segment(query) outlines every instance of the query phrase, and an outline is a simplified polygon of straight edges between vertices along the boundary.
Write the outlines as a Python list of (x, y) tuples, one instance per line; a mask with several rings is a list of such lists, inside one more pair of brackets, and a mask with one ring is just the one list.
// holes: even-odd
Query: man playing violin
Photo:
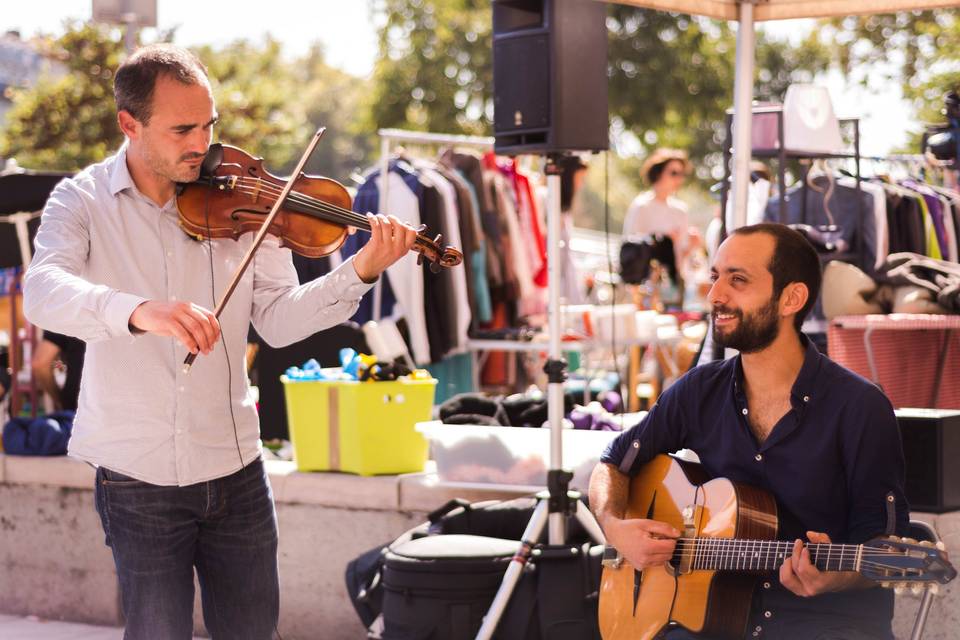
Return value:
[[(25, 277), (24, 302), (26, 316), (40, 327), (81, 338), (88, 346), (70, 454), (96, 466), (95, 502), (118, 572), (127, 639), (190, 639), (193, 625), (194, 567), (199, 578), (205, 625), (214, 638), (268, 639), (275, 633), (279, 609), (276, 516), (270, 487), (262, 464), (257, 414), (244, 371), (244, 353), (249, 323), (272, 345), (285, 345), (346, 320), (382, 272), (411, 249), (417, 233), (393, 217), (367, 215), (373, 235), (364, 248), (325, 277), (300, 286), (289, 251), (267, 236), (219, 319), (211, 312), (254, 237), (197, 241), (180, 231), (175, 201), (176, 183), (196, 181), (218, 118), (205, 68), (190, 51), (170, 45), (153, 45), (139, 49), (118, 68), (115, 78), (118, 123), (127, 140), (115, 155), (58, 184), (47, 203), (35, 242), (36, 252)], [(188, 375), (180, 366), (186, 352), (201, 354)]]
[[(735, 358), (696, 367), (668, 389), (641, 423), (620, 435), (608, 448), (590, 479), (590, 503), (610, 543), (637, 569), (669, 561), (680, 533), (664, 522), (624, 518), (630, 477), (657, 454), (692, 448), (711, 477), (721, 477), (764, 489), (775, 497), (782, 515), (781, 539), (795, 540), (792, 557), (782, 564), (778, 575), (762, 580), (755, 593), (746, 638), (765, 637), (790, 640), (891, 638), (893, 595), (854, 572), (821, 572), (815, 567), (801, 539), (816, 543), (862, 543), (895, 527), (897, 535), (905, 535), (910, 514), (903, 490), (904, 463), (898, 427), (890, 402), (877, 387), (821, 355), (799, 329), (816, 300), (821, 282), (820, 262), (814, 248), (798, 233), (782, 225), (760, 224), (735, 230), (717, 251), (710, 294), (714, 340), (741, 353)], [(682, 628), (667, 632), (670, 639), (694, 637)]]

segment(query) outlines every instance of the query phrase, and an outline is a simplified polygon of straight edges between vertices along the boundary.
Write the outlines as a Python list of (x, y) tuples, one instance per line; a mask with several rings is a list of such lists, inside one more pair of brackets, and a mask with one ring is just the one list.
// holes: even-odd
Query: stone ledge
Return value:
[(95, 471), (93, 467), (81, 461), (64, 456), (20, 456), (0, 454), (0, 466), (3, 470), (0, 474), (0, 482), (25, 485), (35, 484), (93, 490), (94, 485)]
[(440, 482), (434, 474), (409, 474), (399, 478), (399, 507), (400, 511), (419, 512), (431, 512), (452, 499), (459, 498), (472, 502), (487, 500), (512, 499), (534, 494), (541, 488), (535, 487), (500, 485), (486, 485), (478, 483), (464, 483)]
[(267, 461), (266, 466), (277, 503), (304, 504), (351, 509), (397, 510), (399, 501), (398, 476), (374, 476), (364, 477), (351, 474), (334, 472), (297, 472), (294, 462), (278, 461)]

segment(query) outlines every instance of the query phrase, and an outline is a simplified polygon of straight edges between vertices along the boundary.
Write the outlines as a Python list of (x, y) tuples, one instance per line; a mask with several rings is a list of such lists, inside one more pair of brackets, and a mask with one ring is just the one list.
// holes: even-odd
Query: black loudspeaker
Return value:
[(960, 427), (960, 411), (929, 409), (898, 409), (896, 413), (900, 429), (906, 465), (906, 495), (912, 511), (919, 511), (939, 513), (960, 509)]
[(600, 151), (608, 148), (607, 46), (606, 3), (591, 0), (493, 0), (493, 58), (495, 151), (502, 154), (547, 153), (570, 151)]

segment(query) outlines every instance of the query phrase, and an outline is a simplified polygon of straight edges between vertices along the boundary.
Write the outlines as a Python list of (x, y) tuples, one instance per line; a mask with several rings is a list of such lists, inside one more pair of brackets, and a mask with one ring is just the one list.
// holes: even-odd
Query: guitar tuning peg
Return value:
[(937, 595), (939, 594), (940, 586), (937, 582), (931, 582), (927, 587), (927, 588), (932, 595)]
[(919, 582), (914, 582), (911, 587), (911, 592), (915, 595), (919, 596), (923, 592), (924, 588), (923, 584)]
[(919, 547), (920, 546), (927, 547), (933, 547), (933, 543), (927, 540), (923, 540), (918, 542)]
[(905, 543), (914, 544), (916, 543), (916, 540), (906, 537), (902, 537), (901, 536), (900, 541)]
[(887, 581), (882, 581), (879, 583), (882, 588), (891, 588), (892, 584), (891, 582)]
[(906, 589), (905, 583), (901, 582), (896, 582), (893, 587), (894, 592), (898, 595), (902, 595)]
[(946, 547), (944, 543), (941, 541), (936, 541), (935, 546), (938, 550), (942, 551), (946, 551)]

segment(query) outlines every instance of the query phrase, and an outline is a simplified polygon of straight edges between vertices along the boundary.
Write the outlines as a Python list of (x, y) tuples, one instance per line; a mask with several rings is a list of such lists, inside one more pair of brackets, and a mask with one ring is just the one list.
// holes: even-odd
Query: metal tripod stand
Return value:
[(563, 384), (566, 378), (566, 363), (561, 354), (560, 265), (561, 212), (560, 199), (560, 169), (556, 163), (557, 155), (551, 153), (547, 158), (547, 254), (548, 276), (548, 320), (549, 342), (548, 358), (544, 368), (548, 381), (547, 402), (551, 444), (550, 451), (551, 468), (547, 475), (547, 491), (537, 494), (537, 505), (522, 536), (519, 549), (508, 566), (500, 586), (476, 636), (476, 640), (491, 640), (526, 564), (534, 553), (534, 546), (541, 536), (545, 524), (549, 524), (548, 539), (550, 545), (560, 545), (566, 543), (566, 518), (572, 514), (598, 544), (605, 543), (604, 535), (592, 515), (579, 500), (580, 492), (568, 490), (573, 474), (562, 469), (562, 439), (564, 399)]

